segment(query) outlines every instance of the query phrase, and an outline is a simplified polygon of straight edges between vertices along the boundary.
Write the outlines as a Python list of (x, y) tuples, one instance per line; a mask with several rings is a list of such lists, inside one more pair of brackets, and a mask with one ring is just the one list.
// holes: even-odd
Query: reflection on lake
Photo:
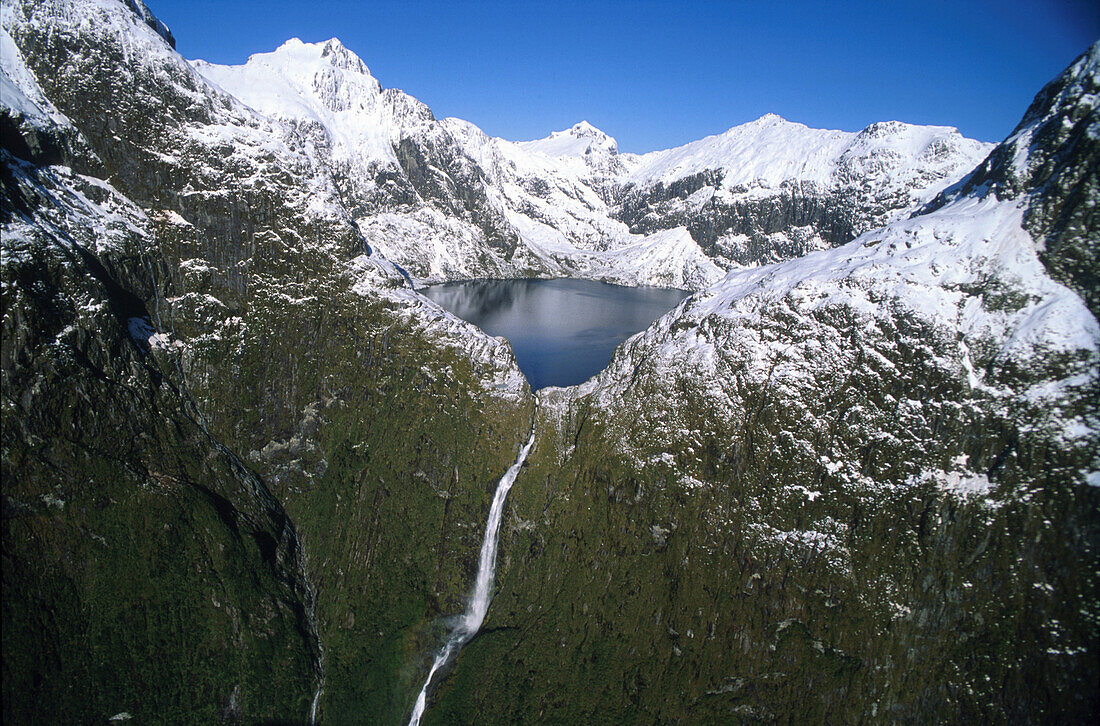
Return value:
[(690, 294), (680, 290), (623, 287), (593, 281), (558, 279), (554, 280), (479, 280), (431, 286), (420, 291), (454, 314), (476, 325), (489, 334), (507, 338), (512, 345), (519, 365), (534, 390), (548, 386), (571, 386), (582, 382), (606, 367), (615, 348), (628, 337), (644, 329)]

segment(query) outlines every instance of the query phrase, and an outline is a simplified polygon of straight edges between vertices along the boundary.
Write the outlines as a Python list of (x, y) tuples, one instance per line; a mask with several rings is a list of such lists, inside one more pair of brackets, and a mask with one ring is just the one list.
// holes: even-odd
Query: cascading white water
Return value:
[(309, 726), (316, 726), (317, 722), (317, 711), (320, 697), (322, 694), (322, 686), (318, 685), (313, 698), (311, 704), (308, 722)]
[(426, 695), (435, 673), (478, 631), (484, 620), (491, 598), (504, 501), (518, 474), (534, 442), (535, 434), (533, 428), (530, 437), (519, 453), (517, 459), (500, 480), (493, 500), (481, 550), (475, 587), (464, 613), (454, 627), (434, 661), (427, 678), (418, 696), (408, 726), (418, 726), (426, 708)]

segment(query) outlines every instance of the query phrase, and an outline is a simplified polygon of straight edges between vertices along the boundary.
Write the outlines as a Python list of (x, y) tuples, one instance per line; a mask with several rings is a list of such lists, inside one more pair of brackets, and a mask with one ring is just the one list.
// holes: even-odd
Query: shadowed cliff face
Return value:
[(1100, 156), (1095, 148), (1100, 129), (1100, 111), (1093, 100), (1100, 91), (1100, 78), (1083, 70), (1100, 62), (1100, 46), (1095, 45), (1066, 72), (1046, 85), (1035, 98), (1017, 128), (975, 171), (927, 205), (929, 212), (964, 194), (991, 194), (1008, 199), (1026, 192), (1029, 202), (1024, 222), (1039, 246), (1039, 255), (1053, 277), (1074, 289), (1085, 299), (1094, 315), (1100, 315), (1100, 280), (1096, 277), (1100, 266), (1100, 207), (1095, 202), (1100, 196)]
[[(146, 304), (164, 282), (159, 257), (141, 210), (99, 179), (78, 176), (64, 167), (36, 167), (11, 155), (7, 147), (0, 151), (3, 182), (0, 211), (3, 228), (3, 441), (4, 719), (11, 722), (72, 721), (98, 722), (124, 710), (145, 721), (184, 711), (207, 723), (224, 718), (301, 718), (320, 674), (319, 645), (313, 621), (313, 596), (303, 574), (299, 541), (285, 511), (241, 461), (210, 436), (183, 389), (173, 359), (164, 352), (170, 338), (156, 334)], [(51, 136), (51, 129), (38, 128), (39, 138)]]
[(786, 183), (777, 192), (761, 199), (726, 200), (711, 198), (698, 208), (687, 202), (692, 195), (721, 185), (722, 174), (720, 170), (684, 178), (666, 186), (661, 183), (639, 190), (629, 188), (620, 192), (615, 214), (635, 233), (645, 234), (684, 225), (707, 254), (726, 264), (751, 266), (795, 258), (814, 250), (846, 243), (859, 233), (886, 221), (890, 212), (908, 205), (904, 199), (896, 208), (881, 205), (874, 211), (853, 195), (827, 192), (813, 184)]

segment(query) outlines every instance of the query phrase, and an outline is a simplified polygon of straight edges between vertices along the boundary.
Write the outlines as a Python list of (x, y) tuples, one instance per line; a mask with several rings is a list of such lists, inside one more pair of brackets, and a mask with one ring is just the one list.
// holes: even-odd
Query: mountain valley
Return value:
[[(954, 129), (882, 121), (856, 132), (817, 130), (771, 115), (674, 149), (631, 155), (586, 121), (537, 141), (507, 142), (382, 85), (341, 41), (288, 42), (237, 67), (183, 59), (170, 32), (140, 0), (5, 0), (0, 13), (2, 222), (3, 712), (5, 722), (296, 723), (407, 723), (437, 655), (469, 602), (497, 486), (511, 467), (487, 612), (427, 688), (422, 723), (1088, 722), (1100, 703), (1100, 328), (1096, 289), (1100, 227), (1100, 42), (1041, 90), (1014, 132), (998, 146), (967, 139)], [(578, 386), (532, 391), (508, 343), (451, 314), (418, 291), (433, 282), (568, 278), (682, 289), (692, 296), (617, 348), (607, 368)]]

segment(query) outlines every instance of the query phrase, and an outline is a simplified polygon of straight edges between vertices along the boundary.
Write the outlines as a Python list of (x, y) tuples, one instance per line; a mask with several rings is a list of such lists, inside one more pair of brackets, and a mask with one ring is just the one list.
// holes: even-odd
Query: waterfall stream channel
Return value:
[(515, 462), (500, 479), (493, 499), (481, 549), (475, 585), (465, 611), (455, 624), (435, 658), (426, 680), (418, 696), (408, 726), (418, 726), (426, 708), (428, 690), (436, 673), (478, 632), (485, 618), (491, 599), (494, 581), (500, 528), (505, 500), (534, 442), (535, 432), (533, 424), (531, 433), (526, 443), (521, 449)]

